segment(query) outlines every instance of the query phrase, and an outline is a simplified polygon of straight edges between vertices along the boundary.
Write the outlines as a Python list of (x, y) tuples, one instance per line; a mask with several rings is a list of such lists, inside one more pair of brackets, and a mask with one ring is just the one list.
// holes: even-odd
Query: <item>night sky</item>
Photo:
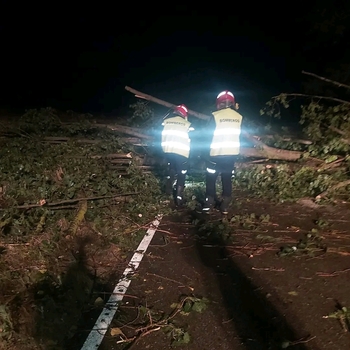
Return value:
[[(213, 2), (207, 9), (190, 8), (172, 4), (175, 8), (157, 9), (131, 3), (122, 8), (117, 4), (98, 2), (79, 8), (72, 8), (68, 5), (34, 8), (33, 4), (21, 6), (14, 2), (3, 1), (0, 13), (1, 63), (0, 69), (1, 79), (0, 109), (22, 110), (49, 106), (65, 110), (120, 115), (128, 112), (129, 104), (136, 101), (132, 94), (124, 90), (125, 85), (175, 104), (184, 103), (191, 109), (208, 114), (213, 110), (217, 93), (225, 89), (231, 90), (240, 104), (241, 113), (253, 118), (258, 117), (259, 110), (271, 96), (283, 92), (299, 91), (302, 77), (301, 70), (308, 69), (310, 57), (305, 57), (305, 15), (309, 10), (304, 7), (303, 16), (300, 15), (300, 8), (293, 6), (282, 11), (273, 5), (251, 2), (233, 3), (227, 8), (222, 4)], [(199, 15), (199, 11), (213, 14)], [(162, 11), (168, 15), (156, 15)]]

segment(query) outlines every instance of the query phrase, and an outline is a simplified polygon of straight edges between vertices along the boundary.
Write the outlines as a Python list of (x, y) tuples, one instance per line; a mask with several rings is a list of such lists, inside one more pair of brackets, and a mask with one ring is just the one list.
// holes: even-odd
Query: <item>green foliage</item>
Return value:
[(326, 318), (333, 318), (338, 319), (342, 327), (345, 332), (349, 332), (350, 330), (350, 311), (347, 307), (343, 306), (344, 307), (339, 306), (337, 311), (333, 312), (326, 316), (323, 317)]
[[(40, 232), (43, 227), (57, 232), (57, 222), (63, 218), (71, 222), (74, 215), (75, 199), (83, 198), (107, 197), (89, 201), (86, 217), (97, 231), (102, 233), (115, 232), (118, 222), (123, 228), (130, 225), (130, 219), (140, 223), (147, 222), (159, 213), (161, 195), (158, 179), (151, 174), (145, 173), (137, 166), (138, 162), (131, 159), (131, 163), (123, 175), (110, 164), (109, 154), (134, 152), (132, 146), (122, 143), (116, 133), (111, 130), (98, 128), (83, 116), (77, 123), (62, 123), (55, 110), (48, 108), (39, 110), (31, 110), (21, 117), (18, 127), (12, 130), (13, 137), (9, 138), (6, 147), (0, 147), (0, 233), (22, 237), (34, 232)], [(43, 200), (43, 205), (30, 209), (30, 206), (37, 205)], [(27, 206), (29, 210), (25, 211), (17, 206)], [(125, 194), (130, 194), (127, 201), (123, 199)], [(69, 138), (67, 142), (61, 141), (62, 137)], [(118, 215), (111, 214), (117, 208)], [(66, 204), (66, 209), (63, 201), (73, 201)], [(114, 220), (106, 220), (111, 215)], [(124, 217), (129, 217), (129, 223)]]
[(133, 109), (133, 113), (131, 117), (129, 118), (128, 119), (128, 124), (133, 126), (136, 127), (150, 127), (155, 126), (153, 125), (157, 123), (155, 116), (154, 110), (149, 106), (149, 102), (143, 101), (138, 101), (135, 103), (130, 105), (130, 108)]
[(304, 132), (313, 143), (313, 144), (309, 146), (308, 152), (310, 156), (316, 157), (327, 160), (331, 156), (348, 156), (350, 149), (350, 104), (341, 104), (334, 106), (323, 106), (316, 102), (312, 102), (306, 106), (302, 106), (302, 113), (300, 123), (305, 126), (304, 128)]
[(203, 236), (213, 238), (219, 238), (228, 241), (232, 239), (233, 231), (232, 227), (230, 225), (227, 221), (221, 220), (216, 220), (218, 221), (201, 222), (197, 222), (198, 231), (197, 231), (200, 236)]
[(307, 255), (312, 257), (316, 254), (321, 252), (322, 253), (327, 251), (327, 248), (323, 241), (323, 238), (318, 235), (316, 230), (313, 231), (305, 235), (305, 237), (299, 240), (297, 244), (293, 246), (289, 246), (289, 245), (281, 247), (277, 255), (281, 257), (288, 256), (298, 256)]
[(171, 338), (171, 345), (176, 347), (177, 346), (182, 346), (189, 343), (191, 340), (190, 334), (183, 328), (181, 327), (177, 327), (173, 325), (169, 325), (163, 329), (166, 334)]
[[(186, 296), (178, 303), (174, 303), (170, 306), (175, 310), (181, 310), (181, 315), (187, 315), (192, 311), (196, 312), (201, 313), (207, 309), (209, 302), (208, 298), (199, 298), (192, 296)], [(172, 346), (178, 346), (190, 343), (191, 338), (189, 333), (182, 327), (178, 327), (174, 322), (170, 323), (168, 322), (164, 330), (166, 334), (171, 337), (172, 341)]]
[(294, 170), (287, 164), (276, 164), (276, 166), (270, 168), (263, 165), (259, 165), (253, 166), (248, 169), (241, 169), (237, 171), (237, 175), (234, 182), (234, 186), (239, 186), (239, 188), (247, 190), (259, 196), (282, 202), (287, 201), (293, 201), (305, 197), (315, 197), (324, 191), (329, 187), (336, 183), (336, 176), (333, 177), (325, 172), (320, 174), (315, 168), (305, 166), (298, 169)]
[(289, 94), (283, 93), (267, 102), (266, 107), (261, 110), (261, 114), (266, 114), (279, 118), (281, 114), (281, 107), (288, 108), (291, 101), (297, 97), (304, 98), (312, 98), (301, 106), (300, 124), (303, 128), (303, 137), (308, 140), (308, 144), (299, 145), (294, 142), (283, 143), (283, 137), (262, 141), (271, 146), (288, 150), (297, 150), (302, 152), (302, 161), (315, 158), (330, 166), (310, 167), (303, 167), (297, 171), (289, 169), (288, 165), (279, 165), (270, 169), (256, 167), (255, 170), (243, 171), (236, 177), (244, 183), (246, 188), (262, 195), (268, 195), (279, 200), (292, 200), (304, 197), (313, 197), (343, 182), (345, 187), (339, 187), (332, 195), (342, 194), (344, 200), (349, 200), (349, 193), (346, 181), (349, 179), (350, 167), (350, 103), (330, 97), (319, 98), (300, 94)]
[(281, 106), (285, 108), (289, 108), (291, 102), (287, 99), (288, 95), (283, 93), (273, 98), (270, 101), (266, 102), (266, 106), (260, 110), (260, 115), (264, 115), (265, 114), (269, 116), (272, 116), (276, 118), (280, 118), (281, 116)]
[[(339, 156), (348, 156), (350, 149), (350, 103), (339, 103), (331, 105), (322, 104), (318, 101), (311, 100), (311, 102), (301, 106), (301, 111), (300, 124), (303, 125), (303, 133), (312, 144), (305, 148), (305, 157), (313, 157), (328, 161)], [(261, 110), (260, 113), (280, 118), (281, 114), (280, 107), (288, 108), (291, 99), (293, 99), (295, 94), (280, 94), (266, 103), (266, 107)], [(290, 145), (285, 149), (298, 150), (303, 148), (295, 148)], [(279, 146), (276, 142), (273, 146), (277, 147)]]
[(199, 183), (194, 185), (189, 186), (185, 186), (184, 192), (184, 196), (187, 200), (186, 203), (186, 207), (194, 211), (197, 206), (199, 201), (204, 201), (205, 187), (205, 183)]
[(7, 306), (5, 305), (0, 305), (0, 341), (9, 339), (11, 337), (11, 333), (13, 329), (13, 325), (11, 321), (10, 314)]
[(270, 218), (270, 216), (268, 215), (264, 215), (258, 216), (254, 213), (249, 213), (251, 214), (235, 215), (230, 219), (230, 223), (236, 227), (240, 227), (246, 229), (254, 230), (258, 229), (261, 225), (261, 224), (265, 224), (269, 222)]
[(187, 314), (193, 311), (200, 313), (207, 309), (209, 301), (207, 298), (206, 298), (186, 297), (186, 299), (182, 307), (183, 313)]
[(327, 227), (331, 224), (328, 221), (321, 218), (317, 220), (316, 219), (315, 223), (318, 227), (323, 228)]

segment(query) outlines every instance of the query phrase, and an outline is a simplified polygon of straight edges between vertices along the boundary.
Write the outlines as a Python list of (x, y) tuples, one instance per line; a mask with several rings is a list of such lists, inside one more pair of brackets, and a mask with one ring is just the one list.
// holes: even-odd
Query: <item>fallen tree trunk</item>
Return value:
[[(149, 95), (145, 94), (134, 89), (130, 87), (126, 86), (125, 89), (130, 92), (136, 95), (134, 96), (136, 97), (148, 100), (167, 107), (172, 109), (176, 107), (176, 105), (159, 99)], [(205, 120), (210, 120), (211, 117), (207, 115), (193, 111), (189, 109), (188, 110), (188, 114), (192, 115), (200, 119)]]
[[(313, 142), (309, 140), (299, 139), (298, 138), (294, 139), (293, 137), (285, 136), (284, 136), (280, 138), (280, 141), (289, 142), (293, 142), (307, 145), (311, 145)], [(260, 140), (263, 139), (273, 139), (276, 137), (273, 135), (264, 135), (260, 136), (254, 135), (253, 137)]]
[(264, 148), (252, 148), (254, 147), (248, 148), (242, 147), (240, 150), (240, 155), (244, 157), (251, 158), (262, 158), (272, 160), (277, 160), (296, 161), (301, 158), (302, 152), (296, 151), (283, 150), (275, 148), (265, 145)]
[[(257, 137), (250, 134), (244, 130), (242, 130), (242, 135), (254, 144), (256, 148), (241, 148), (241, 155), (247, 157), (265, 158), (277, 160), (295, 161), (301, 158), (303, 152), (278, 149), (273, 147), (268, 146), (257, 138)], [(125, 89), (131, 93), (135, 94), (135, 97), (142, 98), (170, 108), (175, 108), (176, 105), (159, 99), (136, 90), (129, 87), (125, 85)], [(209, 121), (211, 118), (211, 116), (196, 112), (189, 109), (187, 113), (200, 119)]]

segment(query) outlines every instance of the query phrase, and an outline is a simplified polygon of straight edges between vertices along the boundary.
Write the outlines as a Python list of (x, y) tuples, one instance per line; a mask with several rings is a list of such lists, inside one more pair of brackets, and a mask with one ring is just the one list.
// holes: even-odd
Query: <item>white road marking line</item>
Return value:
[(163, 215), (158, 215), (156, 219), (155, 219), (143, 238), (118, 283), (115, 287), (111, 296), (110, 297), (92, 329), (82, 347), (81, 350), (87, 350), (98, 349), (111, 323), (118, 308), (119, 304), (122, 300), (131, 282), (130, 278), (138, 267), (159, 225)]

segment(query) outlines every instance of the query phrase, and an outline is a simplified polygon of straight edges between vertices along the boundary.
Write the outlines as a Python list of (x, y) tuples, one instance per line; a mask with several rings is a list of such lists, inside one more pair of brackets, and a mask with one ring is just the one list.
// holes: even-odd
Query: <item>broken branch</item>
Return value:
[[(57, 202), (47, 203), (47, 202), (43, 205), (39, 204), (23, 205), (14, 207), (17, 209), (28, 209), (40, 207), (52, 207), (57, 206), (63, 204), (69, 204), (76, 203), (82, 201), (90, 201), (104, 199), (109, 199), (127, 196), (139, 194), (139, 192), (133, 192), (135, 193), (130, 193), (122, 194), (111, 196), (102, 196), (94, 197), (78, 198), (69, 200), (65, 200)], [(0, 210), (5, 210), (1, 208)]]
[[(350, 101), (348, 101), (336, 98), (324, 96), (312, 95), (297, 93), (288, 93), (286, 94), (282, 94), (285, 96), (296, 97), (315, 98), (321, 100), (327, 100), (344, 104), (350, 105)], [(274, 99), (276, 99), (280, 96), (275, 96), (271, 98)]]
[(347, 181), (343, 181), (331, 187), (325, 191), (316, 196), (316, 199), (320, 199), (325, 197), (331, 192), (337, 189), (350, 185), (350, 180), (345, 180)]
[(302, 74), (308, 75), (316, 78), (323, 81), (330, 83), (339, 87), (343, 87), (347, 89), (350, 89), (350, 86), (345, 84), (341, 83), (338, 82), (324, 77), (316, 75), (316, 74), (304, 71), (302, 71)]
[[(136, 97), (145, 99), (167, 107), (172, 109), (176, 107), (176, 105), (159, 99), (136, 90), (131, 88), (132, 87), (125, 86), (125, 89), (130, 92), (136, 95), (134, 96)], [(200, 119), (206, 120), (210, 120), (211, 118), (210, 116), (200, 113), (188, 109), (188, 114), (192, 115)]]

